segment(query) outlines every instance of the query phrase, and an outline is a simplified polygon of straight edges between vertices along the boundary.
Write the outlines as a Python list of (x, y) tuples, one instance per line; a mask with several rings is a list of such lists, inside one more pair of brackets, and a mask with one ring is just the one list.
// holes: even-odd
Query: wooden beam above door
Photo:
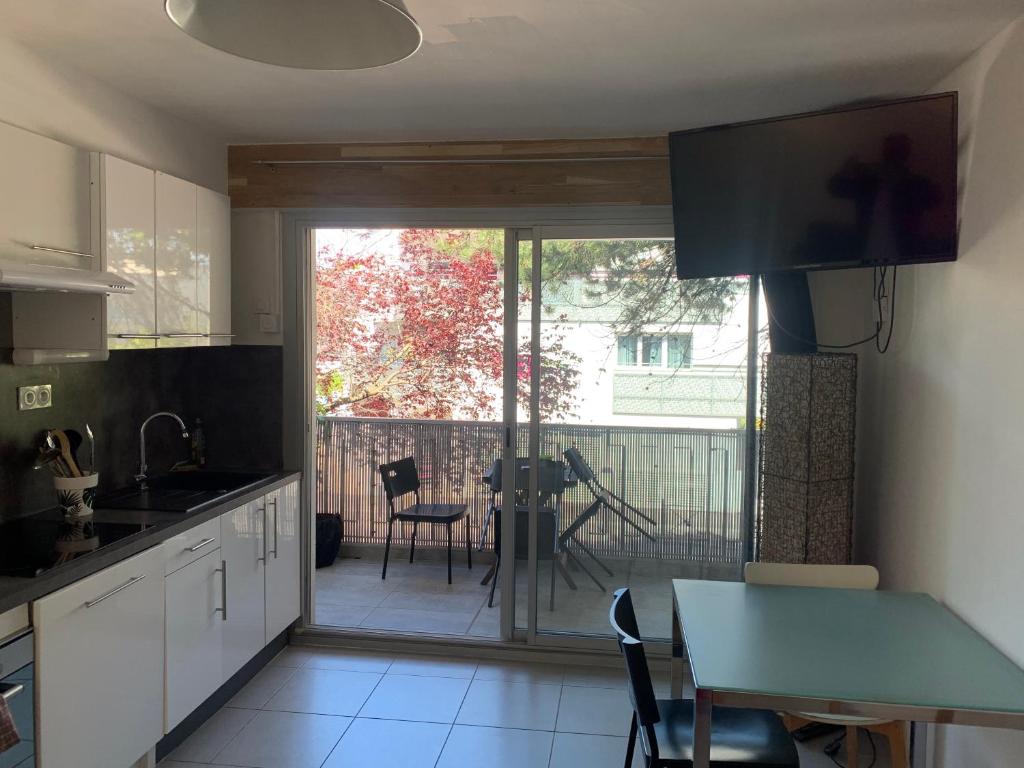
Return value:
[(378, 207), (469, 208), (580, 205), (666, 205), (671, 202), (667, 141), (665, 136), (617, 139), (545, 140), (435, 143), (238, 145), (229, 147), (229, 195), (235, 208), (325, 208)]

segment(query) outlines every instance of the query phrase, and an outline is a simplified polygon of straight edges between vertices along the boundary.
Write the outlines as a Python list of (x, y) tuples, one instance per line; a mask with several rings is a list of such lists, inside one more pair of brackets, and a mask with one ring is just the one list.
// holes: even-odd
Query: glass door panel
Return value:
[(538, 410), (537, 481), (533, 515), (537, 571), (525, 597), (523, 614), (528, 614), (530, 591), (536, 597), (536, 633), (609, 636), (608, 609), (613, 590), (629, 586), (645, 638), (670, 637), (671, 578), (739, 578), (749, 543), (749, 525), (743, 501), (748, 488), (747, 440), (750, 279), (743, 277), (680, 282), (676, 279), (674, 243), (670, 238), (601, 237), (546, 237), (538, 245), (527, 268), (520, 253), (519, 345), (532, 345), (521, 366), (538, 390), (520, 406), (520, 424), (528, 424), (534, 407)]

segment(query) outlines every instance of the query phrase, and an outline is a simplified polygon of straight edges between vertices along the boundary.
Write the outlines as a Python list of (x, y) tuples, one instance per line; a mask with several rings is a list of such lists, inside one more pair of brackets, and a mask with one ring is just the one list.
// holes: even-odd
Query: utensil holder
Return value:
[(53, 481), (59, 504), (66, 518), (80, 518), (91, 517), (93, 513), (92, 505), (95, 497), (99, 474), (94, 472), (80, 477), (54, 477)]

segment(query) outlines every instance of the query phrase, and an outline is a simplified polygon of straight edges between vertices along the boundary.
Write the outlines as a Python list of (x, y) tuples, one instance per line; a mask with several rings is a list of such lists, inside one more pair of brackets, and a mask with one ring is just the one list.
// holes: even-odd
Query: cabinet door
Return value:
[(133, 764), (163, 736), (164, 583), (163, 558), (158, 546), (34, 602), (33, 621), (36, 632), (37, 715), (37, 755), (39, 768), (111, 768)]
[(165, 706), (164, 732), (169, 732), (219, 687), (222, 680), (222, 638), (225, 578), (221, 550), (215, 550), (166, 577)]
[(201, 187), (198, 189), (197, 216), (198, 224), (197, 247), (197, 293), (198, 331), (207, 335), (200, 343), (214, 346), (231, 344), (231, 263), (230, 234), (231, 220), (230, 201), (228, 197)]
[(200, 335), (197, 324), (197, 282), (196, 259), (197, 215), (197, 188), (195, 184), (156, 171), (155, 177), (156, 271), (156, 324), (160, 347), (195, 346)]
[(34, 245), (92, 254), (91, 158), (89, 152), (16, 127), (0, 123), (0, 165), (4, 169), (0, 181), (0, 257), (18, 261), (88, 269), (95, 268), (94, 260), (73, 255), (30, 249)]
[(220, 516), (222, 552), (227, 571), (227, 597), (228, 613), (223, 629), (223, 680), (227, 680), (264, 647), (265, 629), (265, 574), (264, 499), (259, 499)]
[(103, 257), (106, 268), (134, 283), (136, 287), (135, 293), (108, 297), (107, 320), (108, 344), (110, 348), (152, 348), (156, 347), (155, 224), (155, 179), (153, 171), (108, 155), (101, 155), (100, 160), (100, 182), (101, 218), (103, 230)]
[(299, 538), (299, 508), (298, 483), (293, 483), (266, 495), (267, 537), (266, 600), (266, 643), (270, 641), (290, 625), (301, 613), (301, 591), (300, 584), (301, 554)]

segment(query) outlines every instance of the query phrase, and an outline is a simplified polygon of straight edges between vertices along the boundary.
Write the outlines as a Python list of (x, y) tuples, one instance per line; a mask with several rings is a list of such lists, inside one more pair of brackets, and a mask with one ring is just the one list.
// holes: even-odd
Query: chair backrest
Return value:
[[(546, 495), (561, 494), (564, 489), (564, 462), (548, 459), (539, 459), (538, 492)], [(516, 458), (516, 491), (527, 491), (529, 487), (529, 460), (525, 458)], [(503, 460), (497, 457), (492, 466), (489, 486), (491, 491), (497, 493), (502, 491)]]
[(389, 506), (393, 506), (394, 500), (410, 492), (416, 493), (418, 499), (420, 483), (414, 457), (407, 457), (390, 463), (380, 465), (379, 470)]
[(653, 725), (661, 719), (643, 644), (636, 629), (636, 620), (628, 587), (615, 591), (609, 617), (611, 625), (616, 633), (626, 668), (628, 683), (628, 692), (638, 725), (642, 728), (649, 753), (655, 759), (659, 753)]
[(746, 583), (779, 586), (820, 587), (871, 590), (877, 589), (879, 581), (879, 573), (873, 566), (859, 565), (827, 565), (747, 562), (744, 569), (744, 579)]
[(574, 447), (570, 447), (564, 451), (564, 455), (572, 471), (582, 482), (587, 483), (594, 480), (596, 476), (590, 466), (583, 458), (579, 451)]

